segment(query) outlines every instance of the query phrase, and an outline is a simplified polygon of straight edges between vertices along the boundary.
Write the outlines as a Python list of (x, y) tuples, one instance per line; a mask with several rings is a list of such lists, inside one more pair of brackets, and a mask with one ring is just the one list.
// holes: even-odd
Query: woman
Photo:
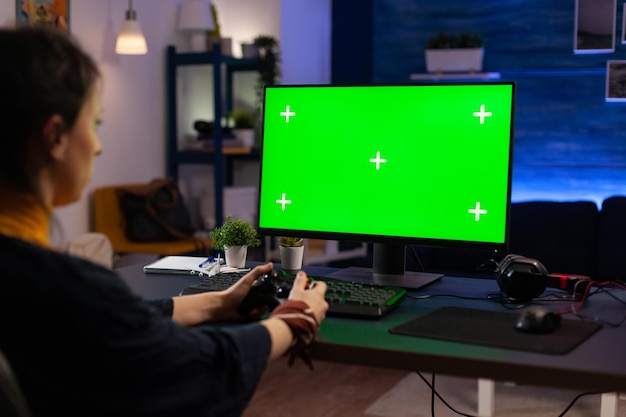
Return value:
[(145, 300), (132, 293), (115, 272), (56, 251), (47, 241), (48, 227), (53, 209), (78, 200), (92, 175), (94, 157), (103, 152), (96, 131), (101, 115), (99, 70), (95, 64), (64, 31), (26, 27), (0, 30), (0, 53), (4, 63), (0, 67), (0, 209), (0, 347), (11, 363), (34, 415), (95, 416), (238, 416), (244, 410), (268, 362), (288, 353), (293, 360), (312, 339), (329, 306), (324, 300), (326, 286), (321, 282), (309, 290), (304, 272), (298, 274), (289, 298), (265, 320), (234, 324), (223, 323), (241, 319), (236, 309), (259, 275), (272, 271), (272, 263), (256, 267), (230, 290), (159, 300)]

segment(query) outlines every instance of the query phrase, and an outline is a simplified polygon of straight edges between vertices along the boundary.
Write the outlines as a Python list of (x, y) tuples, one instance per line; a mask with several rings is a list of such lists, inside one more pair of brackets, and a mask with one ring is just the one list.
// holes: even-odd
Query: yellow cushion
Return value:
[[(124, 232), (125, 224), (125, 220), (118, 203), (118, 198), (115, 190), (120, 187), (140, 187), (145, 184), (129, 184), (125, 185), (108, 186), (97, 188), (94, 193), (94, 231), (105, 234), (110, 239), (114, 252), (118, 254), (131, 253), (145, 253), (163, 255), (174, 255), (195, 252), (200, 248), (197, 240), (193, 239), (158, 242), (132, 242), (127, 239)], [(211, 239), (202, 239), (202, 242), (207, 248), (211, 248)]]

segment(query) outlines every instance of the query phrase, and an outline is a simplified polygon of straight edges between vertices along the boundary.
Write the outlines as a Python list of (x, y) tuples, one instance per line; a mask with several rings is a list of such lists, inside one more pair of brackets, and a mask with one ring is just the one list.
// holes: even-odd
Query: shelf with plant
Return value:
[(255, 124), (256, 138), (261, 138), (261, 123), (262, 107), (264, 96), (264, 87), (279, 84), (281, 75), (280, 66), (281, 59), (280, 56), (279, 42), (276, 38), (270, 35), (258, 35), (253, 39), (253, 43), (258, 49), (258, 75), (256, 83), (256, 97), (257, 101), (255, 115)]
[(233, 129), (252, 129), (255, 125), (255, 121), (254, 116), (252, 112), (244, 109), (236, 109), (229, 115), (233, 122)]
[(241, 143), (243, 147), (252, 148), (255, 144), (255, 117), (252, 111), (240, 108), (235, 110), (229, 115), (232, 122), (235, 136)]
[(482, 70), (484, 51), (484, 40), (483, 36), (477, 33), (467, 33), (451, 34), (442, 32), (428, 40), (425, 52), (426, 66), (427, 72), (435, 73), (458, 72), (463, 72), (476, 73)]
[(427, 42), (427, 49), (455, 49), (478, 48), (484, 48), (484, 40), (483, 36), (477, 33), (461, 33), (454, 35), (444, 32), (440, 32), (439, 34), (431, 38)]

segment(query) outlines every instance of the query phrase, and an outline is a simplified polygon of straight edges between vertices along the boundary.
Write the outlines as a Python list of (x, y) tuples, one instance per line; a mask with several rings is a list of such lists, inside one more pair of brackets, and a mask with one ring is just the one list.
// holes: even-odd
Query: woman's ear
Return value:
[(65, 135), (65, 124), (62, 117), (57, 114), (53, 114), (48, 120), (44, 126), (43, 133), (43, 138), (44, 146), (53, 161), (64, 161), (66, 158), (67, 142), (67, 135)]

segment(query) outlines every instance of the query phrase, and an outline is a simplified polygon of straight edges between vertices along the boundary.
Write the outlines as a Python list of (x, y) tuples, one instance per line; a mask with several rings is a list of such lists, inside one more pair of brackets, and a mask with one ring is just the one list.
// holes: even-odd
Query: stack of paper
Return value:
[(166, 256), (143, 267), (144, 273), (167, 274), (173, 274), (196, 275), (200, 276), (204, 275), (208, 276), (212, 276), (218, 273), (234, 272), (243, 270), (240, 268), (233, 268), (223, 264), (223, 259), (209, 257), (183, 256)]

